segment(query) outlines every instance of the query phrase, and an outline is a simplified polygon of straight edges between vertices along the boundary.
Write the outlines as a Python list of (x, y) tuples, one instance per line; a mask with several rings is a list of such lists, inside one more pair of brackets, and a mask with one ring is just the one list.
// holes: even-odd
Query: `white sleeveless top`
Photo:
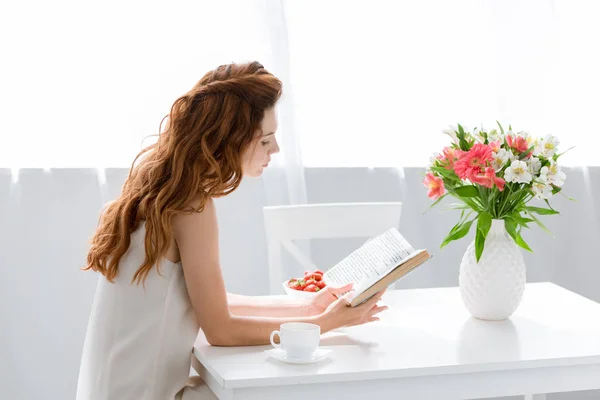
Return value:
[(143, 263), (145, 228), (143, 221), (138, 229), (131, 234), (131, 246), (120, 262), (118, 274), (113, 283), (100, 276), (85, 339), (77, 390), (77, 400), (169, 400), (182, 398), (189, 375), (193, 345), (198, 333), (198, 327), (188, 295), (184, 279), (181, 263), (173, 263), (163, 258), (159, 270), (155, 267), (150, 271), (143, 285), (131, 284), (133, 275)]

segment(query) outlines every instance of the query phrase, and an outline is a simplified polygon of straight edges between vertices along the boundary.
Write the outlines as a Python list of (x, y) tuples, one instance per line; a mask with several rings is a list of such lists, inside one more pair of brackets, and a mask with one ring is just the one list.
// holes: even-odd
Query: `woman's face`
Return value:
[(271, 155), (279, 152), (279, 147), (275, 135), (277, 128), (277, 118), (274, 106), (273, 108), (267, 109), (256, 137), (253, 141), (248, 149), (244, 154), (242, 159), (243, 165), (243, 172), (244, 176), (256, 177), (260, 176), (271, 160)]

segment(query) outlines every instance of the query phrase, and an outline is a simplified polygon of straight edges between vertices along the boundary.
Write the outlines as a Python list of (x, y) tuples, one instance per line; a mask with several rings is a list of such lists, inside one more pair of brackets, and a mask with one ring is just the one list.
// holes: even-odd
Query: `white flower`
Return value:
[(528, 169), (527, 163), (518, 160), (514, 160), (511, 164), (505, 171), (504, 179), (508, 182), (527, 183), (531, 182), (532, 176)]
[(431, 167), (433, 167), (440, 156), (440, 154), (436, 152), (429, 158), (429, 164), (427, 168), (425, 169), (429, 172), (431, 171)]
[(553, 187), (549, 184), (545, 175), (541, 175), (540, 177), (535, 180), (532, 184), (532, 192), (534, 193), (534, 197), (538, 199), (549, 199), (552, 194)]
[(489, 143), (499, 141), (503, 142), (503, 137), (501, 133), (494, 129), (493, 129), (488, 132), (488, 141)]
[(540, 140), (542, 139), (536, 139), (538, 138), (534, 139), (532, 143), (534, 147), (533, 152), (532, 150), (532, 155), (538, 157), (540, 156), (542, 152), (541, 153)]
[(537, 140), (535, 149), (534, 150), (534, 155), (538, 156), (542, 156), (549, 159), (549, 158), (553, 157), (556, 152), (558, 146), (560, 142), (555, 136), (547, 135), (543, 138)]
[(453, 143), (458, 144), (459, 142), (457, 135), (458, 127), (456, 126), (451, 125), (446, 129), (442, 131), (442, 132), (447, 135), (452, 139)]
[(539, 138), (534, 141), (535, 148), (534, 146), (533, 153), (533, 155), (537, 157), (542, 156), (543, 150), (543, 138)]
[(488, 141), (489, 143), (496, 142), (500, 142), (500, 144), (504, 143), (504, 137), (501, 133), (494, 129), (492, 129), (492, 130), (488, 132)]
[(566, 178), (566, 175), (556, 163), (553, 159), (550, 159), (550, 166), (546, 166), (542, 168), (540, 172), (540, 176), (544, 176), (548, 183), (560, 187), (563, 185)]
[(479, 130), (476, 126), (473, 131), (473, 136), (478, 143), (485, 143), (485, 138), (483, 134), (483, 129)]
[(438, 160), (441, 155), (437, 152), (436, 152), (432, 154), (429, 159), (429, 163), (432, 165)]
[(531, 143), (533, 139), (530, 134), (530, 133), (523, 131), (519, 131), (516, 135), (516, 136), (520, 136), (526, 139), (527, 141), (527, 143)]
[(535, 157), (531, 157), (528, 162), (529, 172), (533, 174), (533, 175), (537, 175), (539, 172), (541, 168), (541, 162), (539, 159)]
[(491, 163), (491, 165), (494, 169), (497, 172), (504, 167), (504, 166), (508, 160), (510, 155), (508, 151), (505, 149), (501, 149), (497, 152), (499, 153), (493, 152), (492, 151), (492, 155), (493, 159)]

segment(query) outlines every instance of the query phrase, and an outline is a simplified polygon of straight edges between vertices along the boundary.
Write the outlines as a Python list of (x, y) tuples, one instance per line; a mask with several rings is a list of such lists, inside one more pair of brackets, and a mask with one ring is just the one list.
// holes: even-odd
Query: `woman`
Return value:
[(319, 324), (323, 333), (339, 327), (374, 321), (385, 308), (377, 306), (378, 295), (357, 308), (347, 307), (349, 293), (339, 299), (335, 295), (348, 291), (351, 287), (324, 290), (309, 302), (278, 298), (237, 296), (226, 293), (219, 261), (218, 230), (214, 198), (226, 195), (238, 187), (243, 176), (259, 176), (279, 149), (275, 135), (276, 127), (275, 106), (281, 94), (281, 82), (256, 62), (221, 66), (209, 72), (186, 94), (175, 101), (165, 127), (155, 144), (143, 150), (135, 160), (120, 197), (106, 207), (91, 243), (86, 269), (100, 272), (105, 277), (99, 281), (87, 333), (82, 359), (77, 398), (81, 400), (215, 398), (206, 386), (191, 386), (188, 381), (193, 345), (200, 328), (212, 346), (238, 346), (267, 344), (271, 332), (287, 321), (304, 321)]

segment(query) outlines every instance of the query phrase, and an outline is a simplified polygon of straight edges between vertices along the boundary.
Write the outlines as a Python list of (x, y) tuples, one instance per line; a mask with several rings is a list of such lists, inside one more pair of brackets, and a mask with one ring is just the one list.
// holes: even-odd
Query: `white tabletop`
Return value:
[[(271, 359), (263, 352), (271, 346), (239, 347), (211, 347), (202, 336), (197, 341), (194, 353), (205, 369), (207, 381), (216, 389), (255, 388), (277, 386), (394, 379), (499, 371), (537, 369), (588, 365), (600, 369), (600, 304), (594, 302), (551, 283), (535, 283), (527, 285), (522, 303), (516, 313), (508, 320), (498, 322), (477, 320), (470, 316), (463, 305), (457, 288), (443, 288), (388, 291), (382, 301), (391, 308), (381, 315), (381, 321), (360, 326), (341, 329), (322, 335), (321, 346), (332, 349), (333, 353), (328, 360), (313, 365), (290, 365)], [(563, 386), (550, 385), (555, 391), (562, 390)], [(580, 389), (593, 388), (588, 384)], [(564, 390), (575, 390), (567, 385)]]

